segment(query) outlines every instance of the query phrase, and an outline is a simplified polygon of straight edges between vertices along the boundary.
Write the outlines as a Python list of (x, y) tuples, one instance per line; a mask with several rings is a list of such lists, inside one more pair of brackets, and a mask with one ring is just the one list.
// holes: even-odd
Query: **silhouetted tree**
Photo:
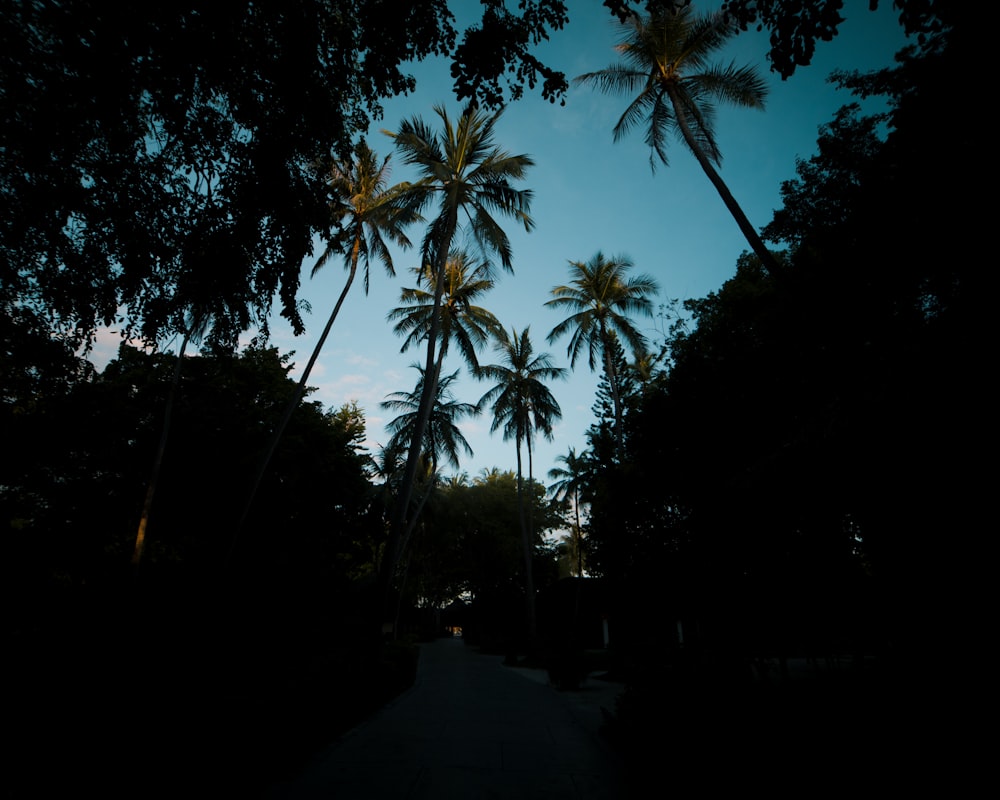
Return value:
[(599, 357), (610, 387), (615, 417), (615, 436), (621, 451), (623, 406), (619, 388), (621, 377), (612, 357), (618, 338), (624, 339), (635, 352), (645, 352), (645, 339), (635, 327), (629, 315), (638, 314), (652, 316), (652, 307), (649, 296), (659, 291), (656, 281), (649, 275), (626, 277), (626, 273), (634, 264), (626, 257), (620, 256), (607, 259), (599, 252), (588, 262), (570, 262), (571, 283), (552, 288), (553, 298), (545, 304), (571, 314), (550, 331), (548, 338), (549, 343), (568, 333), (571, 339), (567, 350), (572, 367), (583, 350), (587, 352), (589, 368), (593, 371)]
[(577, 83), (594, 86), (607, 93), (635, 95), (613, 130), (616, 141), (639, 124), (648, 125), (645, 139), (651, 150), (650, 163), (654, 171), (657, 158), (667, 165), (666, 136), (671, 133), (678, 135), (694, 156), (722, 199), (753, 251), (770, 272), (777, 272), (778, 265), (715, 168), (722, 159), (712, 126), (715, 100), (762, 110), (767, 92), (766, 84), (753, 67), (713, 66), (707, 60), (736, 33), (736, 26), (721, 12), (697, 16), (689, 4), (677, 8), (655, 11), (647, 17), (632, 15), (621, 23), (621, 40), (615, 48), (624, 60), (603, 70), (582, 75), (574, 79)]
[(443, 318), (440, 311), (446, 286), (447, 265), (454, 239), (466, 217), (473, 238), (485, 257), (498, 256), (504, 269), (513, 269), (508, 237), (494, 217), (498, 214), (511, 217), (530, 231), (533, 223), (529, 215), (531, 192), (513, 187), (533, 163), (528, 156), (508, 154), (496, 144), (494, 137), (499, 114), (488, 114), (473, 106), (468, 107), (454, 123), (442, 105), (434, 108), (443, 128), (439, 135), (418, 117), (402, 121), (397, 132), (389, 132), (405, 163), (417, 168), (419, 177), (404, 190), (418, 211), (437, 202), (438, 212), (429, 225), (421, 247), (422, 264), (429, 265), (433, 295), (426, 341), (425, 381), (399, 493), (381, 578), (383, 592), (388, 590), (411, 497), (424, 434), (437, 385), (439, 364), (438, 343)]
[(512, 328), (510, 337), (505, 337), (497, 342), (496, 348), (503, 357), (501, 363), (481, 367), (477, 374), (480, 379), (497, 382), (479, 401), (478, 407), (490, 406), (494, 417), (490, 432), (502, 430), (504, 440), (514, 440), (516, 445), (518, 496), (522, 528), (522, 545), (525, 562), (525, 573), (529, 637), (533, 647), (536, 639), (535, 592), (532, 569), (533, 555), (533, 515), (525, 509), (522, 473), (521, 446), (526, 445), (528, 454), (530, 491), (534, 494), (534, 483), (532, 477), (532, 441), (537, 432), (551, 440), (553, 423), (561, 416), (561, 409), (544, 381), (565, 378), (565, 370), (554, 366), (548, 353), (535, 354), (528, 331), (526, 327), (521, 333)]

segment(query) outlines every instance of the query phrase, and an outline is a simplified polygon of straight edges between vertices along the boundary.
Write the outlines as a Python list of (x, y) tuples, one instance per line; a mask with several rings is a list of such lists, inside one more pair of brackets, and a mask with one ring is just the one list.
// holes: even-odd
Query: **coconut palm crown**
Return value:
[(551, 438), (553, 421), (561, 417), (561, 410), (550, 390), (542, 381), (565, 378), (565, 369), (554, 365), (548, 353), (535, 354), (528, 329), (519, 332), (514, 328), (510, 336), (498, 341), (496, 347), (503, 357), (501, 363), (481, 367), (478, 374), (481, 379), (497, 382), (480, 400), (478, 406), (492, 405), (494, 417), (490, 432), (502, 431), (504, 441), (515, 440), (519, 446), (536, 432), (540, 432), (547, 438)]
[(570, 262), (572, 282), (552, 288), (553, 298), (544, 304), (571, 313), (549, 333), (548, 339), (550, 343), (568, 333), (571, 337), (567, 351), (572, 368), (583, 351), (587, 351), (589, 368), (594, 371), (600, 358), (611, 389), (616, 419), (616, 441), (621, 455), (623, 409), (620, 394), (620, 377), (616, 372), (613, 354), (616, 339), (623, 339), (636, 353), (645, 351), (646, 340), (629, 318), (635, 315), (652, 316), (653, 308), (650, 296), (660, 291), (657, 282), (647, 274), (630, 277), (626, 274), (634, 265), (625, 255), (607, 258), (599, 251), (589, 262)]
[[(450, 389), (459, 376), (457, 371), (450, 375), (441, 377), (437, 383), (435, 397), (429, 422), (424, 433), (423, 451), (432, 463), (432, 468), (436, 473), (438, 464), (442, 459), (456, 469), (460, 466), (460, 451), (471, 457), (473, 450), (456, 424), (459, 419), (476, 415), (477, 406), (458, 401)], [(402, 412), (387, 425), (387, 431), (392, 435), (386, 449), (397, 452), (408, 446), (412, 438), (425, 379), (424, 371), (415, 363), (420, 375), (413, 392), (393, 392), (380, 405), (384, 409)]]
[(722, 12), (697, 15), (689, 4), (677, 8), (660, 10), (648, 16), (632, 15), (620, 24), (621, 38), (615, 49), (623, 60), (602, 70), (583, 74), (574, 79), (576, 84), (592, 86), (608, 94), (623, 94), (633, 98), (613, 129), (614, 141), (618, 140), (638, 126), (646, 127), (645, 141), (651, 149), (650, 164), (654, 172), (657, 160), (668, 165), (667, 139), (675, 134), (692, 153), (720, 195), (754, 252), (770, 272), (777, 272), (777, 264), (716, 170), (723, 158), (714, 133), (715, 101), (742, 107), (764, 109), (768, 86), (754, 66), (712, 65), (709, 59), (739, 30)]
[[(442, 360), (452, 342), (456, 344), (466, 362), (474, 372), (478, 367), (477, 351), (493, 338), (502, 338), (505, 334), (502, 325), (491, 311), (475, 304), (478, 298), (494, 287), (488, 263), (473, 264), (471, 257), (466, 251), (452, 251), (445, 268), (444, 287), (439, 306), (440, 343), (437, 360)], [(435, 301), (433, 289), (434, 275), (431, 267), (425, 266), (417, 275), (428, 288), (416, 287), (403, 289), (400, 298), (401, 305), (388, 313), (387, 320), (395, 323), (394, 332), (404, 337), (402, 352), (424, 340), (431, 325)]]
[(402, 189), (404, 184), (389, 187), (391, 154), (379, 161), (377, 154), (362, 139), (356, 147), (353, 160), (332, 162), (326, 179), (330, 192), (329, 214), (332, 225), (337, 229), (311, 270), (314, 276), (337, 253), (341, 254), (351, 282), (360, 264), (364, 267), (364, 291), (369, 292), (369, 262), (372, 255), (381, 261), (390, 277), (395, 275), (393, 261), (385, 239), (407, 249), (411, 244), (404, 230), (405, 226), (421, 219), (410, 198)]
[(464, 221), (471, 236), (484, 255), (496, 255), (505, 269), (512, 270), (512, 252), (507, 234), (496, 220), (498, 215), (512, 218), (529, 231), (535, 226), (529, 212), (532, 195), (530, 190), (515, 188), (512, 182), (522, 180), (534, 162), (528, 155), (513, 155), (502, 149), (495, 142), (495, 128), (501, 113), (488, 114), (474, 107), (467, 108), (456, 120), (452, 120), (442, 105), (433, 107), (443, 126), (440, 136), (419, 117), (403, 120), (397, 132), (385, 131), (394, 141), (404, 163), (417, 168), (419, 178), (406, 186), (406, 191), (420, 210), (436, 202), (438, 213), (431, 221), (422, 243), (423, 263), (431, 265), (438, 277), (442, 276), (455, 234)]
[(583, 352), (587, 353), (589, 369), (594, 370), (599, 359), (606, 360), (610, 343), (609, 336), (613, 332), (626, 342), (634, 352), (645, 352), (646, 340), (629, 318), (635, 315), (652, 316), (653, 308), (650, 296), (659, 292), (659, 285), (648, 273), (631, 277), (626, 274), (635, 265), (626, 255), (607, 257), (599, 251), (588, 262), (570, 261), (571, 282), (551, 289), (552, 298), (544, 305), (569, 312), (569, 316), (553, 328), (547, 338), (550, 343), (566, 334), (571, 334), (567, 352), (572, 367)]
[(295, 391), (289, 401), (260, 461), (241, 515), (235, 529), (231, 551), (249, 514), (262, 478), (293, 413), (305, 395), (308, 380), (356, 277), (359, 264), (364, 268), (364, 290), (367, 295), (369, 287), (369, 266), (371, 255), (381, 261), (389, 275), (395, 275), (391, 253), (385, 239), (404, 249), (412, 245), (405, 232), (406, 226), (422, 219), (411, 197), (401, 189), (405, 184), (390, 186), (389, 154), (382, 161), (362, 139), (356, 146), (351, 160), (335, 161), (330, 165), (327, 180), (330, 194), (329, 213), (331, 228), (327, 244), (312, 270), (313, 277), (337, 253), (342, 254), (348, 275), (342, 290), (302, 372)]

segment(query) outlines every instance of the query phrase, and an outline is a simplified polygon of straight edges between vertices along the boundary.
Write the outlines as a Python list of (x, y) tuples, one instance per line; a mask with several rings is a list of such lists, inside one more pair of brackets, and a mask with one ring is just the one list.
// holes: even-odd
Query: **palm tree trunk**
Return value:
[[(407, 511), (413, 492), (422, 444), (433, 403), (433, 397), (436, 390), (440, 360), (436, 356), (436, 344), (440, 326), (438, 320), (440, 308), (441, 294), (440, 290), (436, 290), (433, 311), (433, 320), (428, 336), (424, 384), (418, 409), (404, 473), (393, 514), (390, 537), (398, 546), (400, 529), (406, 524)], [(394, 547), (389, 553), (396, 555)]]
[(142, 510), (131, 562), (134, 572), (138, 570), (143, 554), (149, 518), (154, 497), (170, 432), (173, 408), (179, 384), (179, 380), (182, 362), (190, 336), (190, 331), (185, 331), (173, 373), (170, 390), (165, 407), (162, 429), (149, 480)]
[(336, 319), (355, 278), (360, 251), (360, 240), (355, 238), (352, 251), (351, 264), (347, 281), (315, 346), (292, 396), (287, 403), (280, 421), (273, 432), (266, 450), (260, 461), (248, 496), (234, 533), (225, 564), (228, 566), (238, 540), (253, 504), (257, 492), (270, 461), (283, 434), (293, 414), (304, 395), (307, 381)]
[(531, 435), (526, 438), (526, 444), (528, 456), (529, 477), (528, 484), (529, 497), (528, 508), (528, 526), (529, 542), (533, 544), (534, 540), (534, 501), (533, 478), (533, 456)]
[(518, 437), (516, 446), (517, 456), (517, 495), (522, 535), (522, 547), (525, 564), (525, 583), (529, 649), (533, 656), (537, 641), (537, 630), (533, 573), (532, 543), (529, 536), (529, 529), (526, 519), (524, 505), (523, 490), (521, 448), (521, 438)]
[[(440, 312), (444, 288), (447, 259), (451, 241), (457, 228), (457, 210), (452, 210), (442, 238), (434, 273), (434, 299), (430, 329), (428, 335), (424, 385), (402, 481), (390, 525), (389, 535), (379, 575), (378, 586), (383, 604), (388, 601), (392, 578), (406, 524), (406, 514), (412, 495), (423, 437), (429, 418), (438, 382), (436, 348), (441, 323)], [(387, 609), (383, 608), (383, 615)]]
[(673, 87), (668, 85), (666, 89), (672, 103), (678, 125), (685, 141), (727, 207), (750, 246), (770, 275), (779, 275), (780, 268), (774, 257), (767, 248), (724, 182), (718, 174), (692, 134), (678, 97)]
[(583, 578), (582, 553), (582, 532), (579, 508), (579, 491), (575, 489), (573, 498), (576, 524), (575, 534), (576, 538), (577, 558), (577, 576)]
[(623, 444), (623, 412), (618, 383), (618, 378), (611, 352), (611, 341), (602, 322), (601, 329), (605, 362), (605, 369), (611, 390), (615, 416), (615, 440), (618, 459), (624, 459)]
[[(404, 517), (403, 521), (406, 525), (406, 529), (400, 540), (397, 556), (397, 560), (402, 557), (406, 550), (411, 535), (419, 519), (423, 509), (436, 483), (437, 468), (436, 449), (432, 436), (429, 458), (430, 457), (431, 468), (427, 478), (427, 486), (408, 521)], [(439, 378), (446, 349), (442, 347), (438, 355), (435, 370), (435, 385)]]
[(435, 487), (436, 483), (436, 465), (427, 477), (427, 486), (425, 490), (422, 494), (407, 524), (406, 528), (399, 545), (397, 562), (401, 560), (407, 549), (409, 541), (416, 526), (419, 520), (424, 507)]

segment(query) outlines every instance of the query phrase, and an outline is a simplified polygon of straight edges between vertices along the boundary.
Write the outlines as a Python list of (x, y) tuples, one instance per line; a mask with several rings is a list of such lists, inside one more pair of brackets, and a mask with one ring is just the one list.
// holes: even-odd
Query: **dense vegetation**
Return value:
[[(213, 759), (225, 769), (269, 753), (275, 776), (412, 679), (413, 653), (404, 642), (380, 648), (372, 620), (418, 637), (439, 631), (441, 609), (461, 594), (468, 602), (460, 622), (480, 645), (539, 656), (539, 635), (565, 651), (593, 644), (581, 619), (533, 605), (567, 572), (593, 576), (612, 626), (614, 666), (630, 682), (614, 733), (636, 747), (635, 731), (670, 717), (663, 736), (690, 755), (707, 697), (749, 713), (730, 735), (750, 737), (749, 665), (849, 656), (857, 667), (876, 664), (872, 686), (823, 705), (788, 706), (766, 729), (795, 728), (813, 711), (863, 724), (877, 699), (879, 720), (898, 714), (917, 687), (923, 702), (957, 646), (975, 647), (962, 623), (978, 603), (987, 473), (973, 457), (987, 433), (988, 291), (982, 263), (985, 204), (971, 193), (970, 156), (988, 152), (985, 127), (942, 112), (942, 98), (959, 95), (979, 66), (982, 32), (955, 3), (900, 2), (901, 22), (921, 38), (892, 71), (838, 78), (861, 96), (885, 96), (889, 112), (868, 118), (849, 105), (821, 131), (817, 151), (782, 188), (783, 206), (761, 231), (774, 263), (746, 253), (719, 291), (687, 304), (661, 343), (632, 337), (627, 313), (647, 313), (651, 279), (629, 284), (620, 263), (608, 279), (614, 289), (639, 289), (612, 327), (589, 312), (587, 284), (571, 284), (574, 316), (554, 330), (604, 374), (586, 453), (569, 453), (549, 496), (532, 472), (531, 443), (558, 415), (541, 386), (515, 381), (535, 367), (540, 380), (558, 377), (521, 331), (510, 335), (442, 279), (459, 254), (451, 249), (459, 206), (443, 203), (421, 246), (430, 268), (398, 312), (414, 342), (430, 341), (423, 372), (392, 447), (374, 455), (363, 450), (365, 418), (357, 408), (324, 409), (288, 377), (288, 359), (266, 342), (266, 313), (274, 298), (296, 326), (298, 278), (314, 233), (356, 268), (350, 224), (332, 212), (338, 185), (381, 98), (413, 88), (399, 66), (437, 51), (454, 56), (457, 95), (491, 105), (542, 78), (544, 94), (558, 100), (565, 81), (531, 57), (529, 44), (563, 25), (563, 2), (525, 3), (520, 18), (487, 3), (482, 22), (459, 40), (445, 1), (415, 3), (395, 19), (378, 2), (249, 4), (234, 15), (179, 2), (106, 15), (86, 3), (0, 3), (0, 95), (4, 120), (0, 172), (0, 434), (0, 516), (6, 535), (4, 619), (25, 765), (34, 767), (35, 739), (87, 742), (74, 766), (129, 788), (169, 772), (180, 782)], [(491, 116), (473, 107), (441, 137), (418, 119), (398, 131), (403, 151), (429, 170), (453, 156), (448, 133), (472, 130), (502, 180), (482, 183), (469, 163), (468, 202), (487, 197), (477, 230), (506, 264), (504, 217), (529, 228), (528, 193), (517, 188), (531, 161), (493, 148)], [(519, 469), (446, 482), (437, 468), (461, 450), (440, 361), (450, 341), (483, 379), (496, 429), (509, 434)], [(807, 64), (812, 42), (835, 32), (837, 3), (727, 2), (745, 25), (759, 21), (773, 31), (771, 62), (784, 74)], [(108, 322), (148, 342), (148, 350), (125, 345), (99, 375), (77, 353)], [(183, 359), (158, 350), (173, 334), (194, 341), (204, 334), (201, 352)], [(156, 494), (142, 560), (129, 561), (151, 486)], [(429, 206), (392, 195), (390, 226)], [(481, 369), (475, 352), (487, 341), (508, 361)], [(196, 717), (200, 728), (181, 744), (163, 733)], [(107, 742), (90, 739), (96, 715), (120, 731)], [(559, 527), (572, 533), (560, 552), (542, 536)], [(239, 351), (238, 335), (263, 324), (262, 339)], [(427, 197), (449, 185), (419, 184)], [(871, 746), (884, 727), (860, 735)]]
[[(759, 767), (780, 751), (789, 776), (808, 773), (847, 743), (857, 759), (845, 774), (886, 767), (885, 738), (922, 753), (947, 723), (948, 693), (962, 653), (979, 650), (974, 624), (985, 584), (975, 563), (982, 544), (977, 521), (987, 517), (987, 478), (969, 451), (989, 427), (983, 366), (988, 357), (987, 292), (979, 250), (985, 210), (963, 188), (962, 153), (982, 152), (986, 131), (973, 125), (953, 129), (936, 110), (950, 79), (975, 63), (970, 31), (959, 25), (929, 48), (904, 55), (896, 69), (872, 76), (840, 75), (839, 80), (863, 96), (882, 92), (891, 102), (886, 116), (867, 118), (849, 105), (821, 131), (817, 155), (798, 164), (798, 176), (782, 185), (783, 204), (762, 235), (783, 248), (780, 272), (770, 273), (748, 254), (721, 289), (687, 306), (664, 345), (662, 369), (635, 384), (625, 424), (626, 453), (608, 461), (610, 414), (591, 430), (592, 454), (587, 464), (587, 569), (607, 580), (633, 653), (649, 668), (635, 678), (621, 708), (621, 735), (644, 753), (649, 740), (637, 733), (665, 723), (665, 737), (698, 770), (709, 772), (722, 747), (744, 752)], [(750, 693), (748, 664), (781, 670), (796, 656), (819, 666), (832, 655), (854, 665), (823, 683), (823, 695)], [(712, 719), (731, 722), (725, 735), (715, 736)]]

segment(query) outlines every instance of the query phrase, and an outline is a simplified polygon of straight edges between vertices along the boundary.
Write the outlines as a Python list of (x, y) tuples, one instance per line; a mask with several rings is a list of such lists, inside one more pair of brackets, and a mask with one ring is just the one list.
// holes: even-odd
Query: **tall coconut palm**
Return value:
[(362, 140), (356, 145), (353, 161), (332, 163), (328, 177), (331, 198), (329, 208), (331, 226), (337, 229), (312, 269), (313, 276), (337, 254), (342, 254), (348, 277), (277, 426), (261, 459), (234, 537), (238, 535), (247, 517), (264, 474), (283, 433), (306, 391), (307, 381), (353, 283), (360, 264), (364, 272), (364, 290), (367, 295), (370, 281), (369, 268), (372, 255), (381, 262), (390, 276), (396, 275), (387, 240), (403, 248), (411, 247), (411, 243), (405, 233), (406, 226), (421, 219), (409, 196), (402, 190), (402, 184), (389, 187), (389, 155), (380, 161), (375, 152)]
[(590, 461), (588, 452), (577, 455), (575, 448), (570, 447), (568, 453), (557, 456), (556, 461), (564, 465), (551, 468), (548, 473), (548, 478), (554, 482), (548, 487), (548, 492), (557, 502), (568, 503), (574, 513), (573, 540), (573, 553), (577, 556), (576, 573), (578, 577), (583, 577), (583, 541), (581, 515), (581, 506), (591, 478)]
[[(452, 342), (457, 345), (466, 362), (474, 372), (478, 367), (477, 351), (490, 340), (504, 335), (502, 325), (490, 311), (474, 304), (478, 298), (494, 287), (487, 261), (475, 265), (467, 251), (453, 251), (446, 262), (443, 292), (438, 305), (439, 343), (437, 357), (437, 372)], [(418, 272), (418, 277), (428, 288), (404, 288), (401, 295), (401, 304), (387, 315), (388, 322), (396, 322), (394, 332), (405, 337), (401, 353), (425, 339), (434, 321), (435, 298), (433, 289), (434, 275), (428, 266)]]
[[(460, 451), (471, 457), (473, 450), (455, 423), (460, 419), (478, 414), (480, 409), (475, 405), (459, 402), (452, 393), (451, 387), (459, 375), (457, 371), (438, 380), (430, 417), (424, 432), (421, 460), (424, 489), (416, 506), (413, 510), (399, 546), (400, 557), (405, 553), (408, 541), (426, 502), (437, 484), (439, 463), (444, 460), (457, 470), (459, 466)], [(413, 392), (393, 392), (381, 404), (381, 408), (402, 412), (389, 423), (386, 429), (392, 435), (386, 449), (403, 453), (413, 438), (420, 401), (426, 376), (420, 365), (412, 365), (421, 373)]]
[(532, 486), (532, 444), (535, 433), (540, 433), (551, 441), (553, 422), (561, 417), (561, 409), (544, 381), (566, 378), (566, 370), (553, 365), (551, 356), (546, 353), (535, 355), (527, 327), (522, 332), (512, 329), (511, 335), (498, 341), (496, 348), (502, 356), (501, 363), (479, 367), (479, 378), (497, 382), (479, 401), (479, 407), (492, 406), (493, 418), (491, 433), (502, 429), (504, 441), (514, 440), (516, 445), (517, 481), (517, 493), (522, 532), (522, 545), (525, 564), (528, 623), (530, 641), (534, 644), (537, 632), (536, 627), (532, 564), (533, 534), (525, 513), (523, 494), (522, 444), (526, 445), (529, 464), (529, 486)]
[(600, 359), (611, 390), (615, 414), (615, 436), (620, 456), (622, 444), (623, 405), (614, 357), (614, 337), (624, 341), (636, 352), (645, 352), (645, 339), (630, 319), (629, 315), (653, 316), (651, 296), (660, 291), (657, 282), (649, 275), (627, 276), (627, 271), (633, 267), (632, 261), (624, 256), (607, 258), (600, 251), (588, 262), (570, 262), (571, 281), (567, 284), (554, 287), (551, 292), (554, 297), (544, 305), (572, 312), (548, 334), (550, 344), (567, 333), (571, 334), (567, 352), (572, 368), (583, 351), (587, 351), (589, 368), (594, 371)]
[[(425, 339), (435, 319), (434, 312), (436, 307), (439, 326), (439, 344), (434, 374), (440, 376), (442, 363), (451, 342), (455, 342), (473, 372), (479, 369), (477, 351), (490, 339), (505, 335), (502, 326), (493, 314), (484, 308), (474, 305), (476, 298), (493, 288), (489, 262), (482, 262), (474, 266), (468, 252), (452, 251), (446, 264), (445, 288), (439, 303), (435, 304), (434, 294), (420, 287), (403, 289), (400, 301), (405, 304), (388, 313), (388, 321), (396, 321), (395, 332), (405, 336), (402, 352)], [(413, 402), (412, 412), (406, 415), (406, 424), (393, 437), (393, 444), (406, 450), (415, 429), (420, 396), (425, 382), (425, 372), (421, 369), (421, 377), (414, 395), (405, 395), (406, 402)], [(424, 436), (430, 443), (443, 432), (435, 432), (435, 417), (440, 405), (444, 379), (438, 379), (438, 398), (434, 400)], [(409, 537), (427, 498), (426, 490), (411, 514), (399, 550), (400, 558), (404, 554)], [(434, 280), (433, 270), (426, 266), (417, 270), (418, 277), (431, 287)], [(436, 474), (438, 455), (432, 450), (424, 457), (430, 459), (432, 472)], [(450, 462), (457, 467), (457, 448), (453, 446)], [(468, 445), (458, 432), (459, 438), (469, 454)], [(449, 385), (457, 376), (457, 372), (448, 378)]]
[(512, 155), (495, 144), (495, 128), (500, 114), (487, 114), (470, 105), (456, 121), (452, 120), (442, 105), (434, 109), (442, 124), (442, 132), (436, 132), (419, 117), (404, 120), (396, 132), (384, 131), (392, 138), (405, 163), (417, 169), (420, 177), (405, 189), (419, 211), (434, 205), (437, 210), (422, 241), (421, 263), (429, 265), (433, 275), (431, 285), (434, 299), (426, 341), (425, 383), (390, 535), (389, 551), (380, 579), (382, 595), (387, 598), (389, 583), (412, 492), (425, 429), (430, 414), (437, 383), (437, 345), (441, 322), (439, 311), (445, 287), (446, 264), (456, 235), (463, 226), (485, 257), (497, 256), (505, 269), (512, 270), (512, 257), (509, 239), (494, 215), (511, 217), (529, 231), (534, 227), (529, 213), (531, 191), (514, 188), (514, 182), (522, 179), (533, 162), (527, 155)]
[(695, 14), (690, 4), (657, 11), (649, 16), (632, 15), (620, 23), (621, 38), (615, 49), (624, 59), (604, 69), (577, 76), (574, 83), (593, 86), (606, 93), (627, 95), (633, 98), (614, 128), (615, 142), (639, 125), (646, 126), (645, 139), (651, 150), (650, 163), (655, 171), (656, 158), (668, 165), (666, 142), (669, 133), (678, 135), (695, 157), (733, 216), (751, 248), (770, 273), (778, 272), (778, 265), (713, 165), (720, 165), (722, 158), (714, 132), (715, 100), (742, 107), (763, 109), (767, 93), (766, 83), (754, 66), (722, 66), (709, 63), (714, 54), (739, 30), (724, 13)]

